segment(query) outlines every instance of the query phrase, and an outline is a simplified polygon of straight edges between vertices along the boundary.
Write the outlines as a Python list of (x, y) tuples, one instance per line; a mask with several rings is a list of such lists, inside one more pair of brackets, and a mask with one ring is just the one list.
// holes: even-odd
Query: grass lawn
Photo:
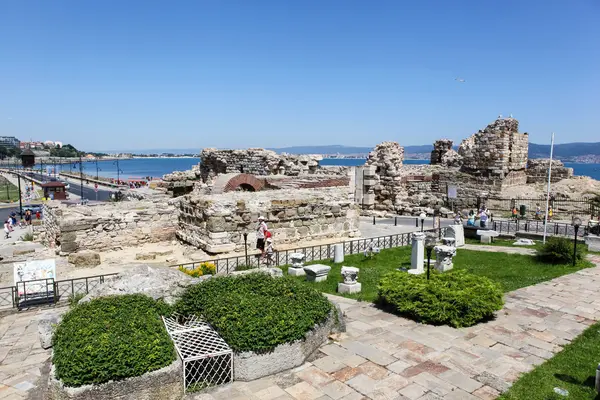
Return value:
[[(599, 361), (598, 356), (600, 352), (600, 322), (591, 326), (556, 355), (530, 372), (524, 375), (513, 385), (509, 391), (499, 398), (503, 400), (524, 399), (531, 400), (566, 399), (595, 399), (600, 398), (594, 388), (595, 372)], [(566, 389), (569, 393), (568, 397), (559, 396), (553, 392), (555, 387)]]
[[(19, 200), (19, 192), (17, 187), (11, 183), (7, 181), (3, 182), (5, 183), (0, 183), (0, 202), (4, 202), (17, 201)], [(8, 200), (7, 197), (7, 185), (8, 187)]]
[[(458, 249), (454, 262), (454, 270), (464, 270), (477, 275), (485, 276), (496, 282), (500, 283), (505, 292), (532, 285), (586, 268), (594, 265), (588, 261), (583, 261), (574, 267), (570, 265), (549, 265), (538, 262), (534, 256), (487, 252)], [(374, 301), (377, 297), (377, 286), (381, 277), (385, 274), (400, 267), (410, 267), (411, 246), (382, 250), (380, 254), (368, 260), (361, 254), (346, 256), (344, 265), (357, 267), (360, 269), (358, 281), (362, 283), (362, 292), (357, 294), (345, 294), (343, 296), (363, 301)], [(321, 292), (337, 294), (337, 284), (342, 281), (341, 272), (341, 264), (335, 264), (331, 261), (310, 262), (306, 264), (324, 263), (333, 267), (326, 281), (315, 283), (305, 282)], [(305, 277), (296, 278), (305, 281)], [(285, 273), (288, 267), (283, 267)], [(432, 259), (431, 269), (434, 263)]]

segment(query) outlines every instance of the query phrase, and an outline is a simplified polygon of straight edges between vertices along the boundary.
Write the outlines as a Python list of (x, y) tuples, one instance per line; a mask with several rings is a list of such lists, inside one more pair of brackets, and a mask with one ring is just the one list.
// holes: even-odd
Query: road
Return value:
[[(71, 179), (68, 180), (70, 187), (68, 192), (77, 196), (81, 196), (82, 191), (80, 183)], [(90, 200), (96, 200), (96, 193), (93, 188), (89, 187), (84, 184), (83, 187), (83, 198)], [(97, 193), (97, 197), (98, 201), (109, 201), (110, 197), (111, 191), (99, 188)], [(36, 173), (27, 173), (26, 175), (38, 180), (47, 182), (52, 181), (56, 181), (57, 179), (52, 177), (44, 176), (40, 174)]]

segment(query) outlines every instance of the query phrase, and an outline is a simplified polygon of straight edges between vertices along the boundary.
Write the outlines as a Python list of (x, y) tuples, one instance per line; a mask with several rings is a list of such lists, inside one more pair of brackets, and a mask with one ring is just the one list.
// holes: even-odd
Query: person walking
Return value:
[(266, 261), (267, 265), (274, 265), (275, 263), (274, 254), (273, 241), (271, 237), (267, 237), (269, 238), (266, 238), (266, 247), (265, 251), (266, 255)]
[(258, 217), (257, 234), (257, 241), (256, 248), (261, 251), (260, 260), (264, 259), (265, 253), (265, 241), (268, 231), (268, 227), (264, 220), (263, 216)]
[(11, 230), (10, 225), (10, 219), (8, 219), (4, 222), (4, 226), (5, 238), (6, 239), (10, 238), (10, 234)]
[(518, 211), (516, 205), (515, 205), (512, 210), (512, 216), (516, 223), (518, 220)]
[(467, 222), (467, 226), (475, 226), (475, 214), (473, 210), (470, 210)]
[(536, 209), (535, 216), (536, 220), (540, 220), (541, 218), (541, 209), (539, 205), (540, 204), (536, 204)]
[(482, 228), (486, 228), (487, 224), (488, 216), (485, 210), (480, 213), (480, 227)]

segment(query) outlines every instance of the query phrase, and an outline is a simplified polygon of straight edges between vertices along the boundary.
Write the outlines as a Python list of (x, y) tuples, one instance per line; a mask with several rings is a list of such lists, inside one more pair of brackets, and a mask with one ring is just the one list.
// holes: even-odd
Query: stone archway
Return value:
[(257, 178), (257, 177), (251, 174), (228, 174), (218, 175), (213, 184), (212, 193), (216, 194), (221, 193), (240, 190), (253, 192), (262, 190), (265, 185), (265, 180)]

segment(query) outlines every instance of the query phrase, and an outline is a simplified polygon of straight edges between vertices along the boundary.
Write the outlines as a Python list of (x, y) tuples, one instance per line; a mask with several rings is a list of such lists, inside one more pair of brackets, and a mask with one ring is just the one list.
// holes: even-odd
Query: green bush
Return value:
[(131, 377), (139, 376), (147, 372), (159, 369), (168, 365), (175, 360), (174, 346), (159, 316), (170, 312), (169, 306), (143, 295), (127, 295), (99, 298), (83, 304), (79, 304), (68, 312), (58, 326), (53, 338), (54, 348), (53, 362), (56, 368), (56, 375), (67, 386), (75, 387), (87, 384), (100, 384), (112, 380), (116, 381)]
[(275, 278), (263, 273), (251, 273), (246, 275), (216, 277), (187, 289), (175, 306), (175, 311), (182, 315), (196, 315), (205, 318), (231, 347), (236, 352), (249, 351), (266, 352), (281, 344), (303, 338), (309, 330), (326, 319), (332, 308), (331, 304), (323, 295), (311, 288), (289, 277)]
[(457, 271), (442, 273), (432, 273), (429, 282), (424, 275), (413, 275), (398, 270), (385, 275), (381, 280), (378, 287), (379, 303), (384, 306), (390, 308), (395, 312), (421, 322), (432, 324), (445, 324), (455, 327), (462, 327), (471, 326), (481, 321), (492, 317), (494, 312), (501, 309), (503, 305), (503, 293), (499, 285), (484, 277), (469, 274), (462, 271)]
[[(558, 264), (565, 264), (573, 262), (574, 245), (573, 240), (561, 237), (550, 237), (546, 242), (540, 250), (539, 248), (537, 255), (540, 260), (547, 263)], [(579, 246), (577, 254), (577, 261), (579, 261), (583, 258), (584, 246)]]

